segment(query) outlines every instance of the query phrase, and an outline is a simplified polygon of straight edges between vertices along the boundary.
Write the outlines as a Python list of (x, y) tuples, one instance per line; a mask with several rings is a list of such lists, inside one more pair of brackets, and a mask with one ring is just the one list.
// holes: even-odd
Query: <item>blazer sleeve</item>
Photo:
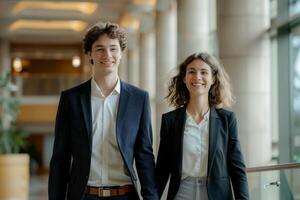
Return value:
[(160, 135), (160, 142), (158, 154), (157, 158), (156, 171), (157, 186), (158, 188), (159, 197), (161, 197), (165, 188), (170, 174), (171, 156), (171, 147), (170, 142), (171, 138), (169, 138), (169, 130), (165, 115), (163, 115), (162, 118), (161, 122)]
[(68, 110), (66, 96), (64, 92), (62, 92), (59, 104), (56, 118), (55, 129), (55, 139), (53, 149), (53, 154), (50, 162), (49, 179), (48, 190), (49, 200), (64, 200), (66, 195), (67, 184), (69, 179), (69, 174), (71, 159), (70, 146), (69, 142), (70, 140), (69, 131), (68, 114)]
[(158, 200), (158, 196), (157, 191), (155, 177), (155, 165), (152, 144), (152, 135), (151, 116), (150, 105), (148, 93), (145, 94), (144, 100), (143, 109), (140, 121), (138, 133), (135, 145), (135, 157), (136, 167), (141, 185), (141, 194), (144, 200)]
[(238, 139), (238, 134), (236, 117), (234, 113), (232, 113), (229, 118), (229, 123), (228, 127), (229, 133), (229, 150), (229, 172), (231, 179), (234, 193), (235, 197), (236, 200), (240, 200), (249, 199), (248, 184), (246, 172), (246, 167), (244, 161), (243, 155), (242, 155), (240, 143)]

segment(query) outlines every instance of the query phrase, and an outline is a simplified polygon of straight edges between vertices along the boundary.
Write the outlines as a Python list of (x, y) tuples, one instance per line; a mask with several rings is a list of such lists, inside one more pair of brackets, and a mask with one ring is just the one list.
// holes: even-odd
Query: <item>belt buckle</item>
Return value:
[[(102, 188), (101, 190), (99, 187), (98, 194), (100, 197), (110, 197), (111, 196), (111, 192), (110, 189)], [(101, 191), (102, 189), (102, 193), (101, 195)]]

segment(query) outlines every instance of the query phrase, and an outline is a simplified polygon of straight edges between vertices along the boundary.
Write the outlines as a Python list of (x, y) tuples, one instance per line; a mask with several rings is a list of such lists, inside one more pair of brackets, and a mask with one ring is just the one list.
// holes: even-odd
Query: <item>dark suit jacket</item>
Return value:
[[(55, 139), (52, 158), (50, 163), (49, 184), (49, 200), (80, 200), (84, 192), (88, 179), (90, 170), (92, 143), (92, 125), (91, 102), (91, 82), (90, 80), (82, 84), (66, 91), (62, 92), (58, 109), (55, 128)], [(121, 91), (117, 116), (116, 129), (116, 136), (119, 149), (126, 169), (129, 173), (132, 181), (136, 189), (137, 178), (133, 166), (133, 160), (135, 159), (137, 171), (141, 182), (141, 193), (144, 199), (150, 200), (154, 200), (158, 199), (155, 183), (155, 167), (154, 158), (152, 150), (152, 133), (150, 113), (150, 106), (148, 94), (144, 91), (138, 88), (121, 81)], [(136, 191), (136, 199), (140, 199), (139, 198)]]
[[(237, 135), (237, 127), (235, 113), (221, 109), (216, 109), (212, 106), (210, 110), (209, 133), (209, 147), (208, 162), (207, 183), (208, 195), (210, 200), (231, 200), (235, 195), (235, 199), (249, 199), (248, 192), (248, 187), (244, 161)], [(183, 136), (186, 118), (186, 108), (185, 106), (165, 114), (162, 116), (161, 131), (161, 138), (156, 168), (156, 174), (157, 178), (159, 195), (161, 196), (163, 192), (170, 175), (170, 182), (167, 200), (173, 200), (179, 188), (181, 180), (183, 147)], [(231, 192), (233, 188), (234, 194)]]

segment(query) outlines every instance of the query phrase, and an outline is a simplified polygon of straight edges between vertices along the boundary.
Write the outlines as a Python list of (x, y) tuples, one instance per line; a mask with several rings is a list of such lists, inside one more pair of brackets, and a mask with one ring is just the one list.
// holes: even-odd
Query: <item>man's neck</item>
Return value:
[(112, 92), (116, 85), (118, 80), (118, 76), (117, 75), (113, 75), (101, 76), (94, 75), (94, 78), (96, 82), (101, 89), (101, 90), (105, 97), (106, 96), (107, 96)]

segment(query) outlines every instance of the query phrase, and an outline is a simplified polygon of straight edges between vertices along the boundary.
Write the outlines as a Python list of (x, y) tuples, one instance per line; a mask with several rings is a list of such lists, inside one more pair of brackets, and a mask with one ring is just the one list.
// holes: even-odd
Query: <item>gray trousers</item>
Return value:
[(182, 180), (178, 191), (176, 195), (174, 200), (208, 200), (207, 188), (206, 183), (206, 177), (200, 177), (202, 178), (196, 177), (188, 177)]

